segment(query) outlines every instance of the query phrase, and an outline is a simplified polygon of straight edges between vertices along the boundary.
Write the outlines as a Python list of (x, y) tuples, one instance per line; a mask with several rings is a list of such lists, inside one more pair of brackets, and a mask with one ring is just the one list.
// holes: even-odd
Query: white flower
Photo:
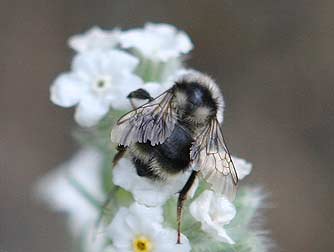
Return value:
[(107, 231), (107, 235), (109, 235), (113, 242), (114, 249), (118, 252), (168, 252), (172, 251), (179, 252), (188, 252), (191, 248), (188, 239), (182, 234), (181, 240), (182, 244), (176, 244), (177, 235), (176, 231), (162, 226), (163, 218), (163, 212), (161, 207), (146, 207), (137, 203), (133, 203), (129, 208), (120, 208)]
[(234, 244), (234, 242), (226, 232), (223, 225), (229, 224), (234, 217), (236, 213), (235, 206), (224, 197), (214, 192), (209, 190), (205, 190), (200, 196), (191, 203), (190, 208), (190, 212), (193, 217), (197, 220), (201, 222), (202, 229), (209, 234), (218, 241), (225, 242), (230, 244)]
[[(216, 193), (210, 190), (206, 190), (196, 199), (191, 203), (190, 208), (190, 213), (196, 220), (200, 221), (202, 225), (202, 229), (216, 239), (216, 240), (232, 244), (234, 244), (234, 242), (230, 236), (226, 232), (223, 226), (229, 224), (236, 214), (236, 210), (233, 204), (227, 200), (224, 196)], [(252, 167), (251, 163), (239, 158), (233, 156), (232, 159), (236, 169), (239, 179), (242, 179), (246, 176), (251, 172)]]
[(98, 208), (80, 191), (79, 186), (86, 192), (96, 201), (100, 203), (104, 202), (104, 194), (102, 188), (101, 170), (102, 164), (102, 155), (94, 149), (87, 149), (89, 148), (80, 150), (70, 161), (68, 161), (42, 178), (38, 181), (37, 188), (37, 196), (44, 201), (55, 211), (60, 212), (64, 212), (68, 215), (69, 221), (69, 227), (74, 235), (80, 235), (88, 232), (87, 229), (93, 227), (99, 214)]
[(115, 47), (119, 42), (119, 39), (121, 32), (120, 30), (116, 29), (110, 31), (108, 30), (103, 30), (96, 26), (90, 29), (84, 33), (83, 34), (73, 35), (73, 36), (69, 38), (68, 43), (70, 47), (78, 52), (81, 52), (96, 49), (111, 49)]
[(182, 189), (190, 175), (190, 172), (187, 172), (180, 175), (172, 176), (165, 181), (154, 181), (148, 178), (138, 176), (135, 168), (131, 161), (127, 159), (121, 159), (118, 164), (118, 165), (113, 168), (113, 183), (123, 188), (132, 193), (136, 201), (142, 204), (149, 206), (154, 206), (163, 205), (171, 196), (175, 195)]
[(93, 126), (106, 115), (109, 110), (110, 106), (115, 109), (129, 109), (130, 105), (126, 97), (130, 92), (142, 86), (142, 80), (137, 76), (132, 73), (138, 64), (138, 59), (124, 52), (117, 50), (111, 50), (105, 51), (95, 50), (78, 54), (74, 59), (72, 65), (72, 71), (60, 75), (55, 81), (50, 89), (52, 102), (60, 106), (69, 107), (77, 105), (75, 116), (76, 121), (82, 126)]
[(132, 29), (128, 31), (121, 34), (120, 41), (121, 45), (125, 48), (134, 48), (138, 50), (143, 56), (153, 60), (166, 62), (171, 59), (176, 58), (182, 54), (188, 53), (193, 47), (190, 39), (185, 32), (177, 30), (174, 26), (166, 24), (157, 24), (147, 23), (144, 28)]

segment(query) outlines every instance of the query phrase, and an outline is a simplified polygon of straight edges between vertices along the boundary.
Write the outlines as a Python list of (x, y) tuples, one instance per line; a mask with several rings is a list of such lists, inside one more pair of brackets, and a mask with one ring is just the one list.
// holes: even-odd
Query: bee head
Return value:
[(216, 116), (217, 110), (217, 105), (215, 100), (213, 99), (211, 91), (206, 87), (196, 82), (191, 82), (183, 81), (181, 82), (176, 82), (174, 92), (175, 97), (175, 101), (178, 111), (180, 117), (185, 120), (192, 122), (196, 124), (203, 124), (212, 118)]

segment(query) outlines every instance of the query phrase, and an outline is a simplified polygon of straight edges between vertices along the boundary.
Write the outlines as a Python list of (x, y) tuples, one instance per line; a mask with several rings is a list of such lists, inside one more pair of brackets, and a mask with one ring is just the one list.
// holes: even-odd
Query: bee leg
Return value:
[(120, 159), (123, 157), (126, 151), (126, 147), (122, 146), (123, 145), (118, 145), (117, 148), (117, 152), (113, 159), (112, 163), (113, 165), (113, 167), (115, 167)]
[(131, 92), (127, 97), (129, 100), (130, 98), (130, 102), (134, 110), (136, 108), (135, 104), (134, 104), (132, 99), (135, 98), (135, 99), (146, 100), (152, 101), (153, 99), (149, 93), (145, 90), (141, 88)]
[(179, 195), (177, 203), (177, 226), (178, 224), (177, 233), (177, 244), (181, 244), (181, 222), (183, 209), (184, 203), (187, 198), (187, 195), (193, 184), (195, 180), (198, 173), (198, 171), (192, 171), (192, 172), (188, 180), (180, 192)]

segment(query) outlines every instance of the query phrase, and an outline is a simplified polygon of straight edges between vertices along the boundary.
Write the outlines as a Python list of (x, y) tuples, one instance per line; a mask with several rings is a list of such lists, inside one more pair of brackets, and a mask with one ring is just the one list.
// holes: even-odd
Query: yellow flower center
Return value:
[(137, 236), (135, 240), (133, 242), (133, 246), (134, 252), (152, 252), (152, 243), (147, 237), (140, 235), (141, 236)]

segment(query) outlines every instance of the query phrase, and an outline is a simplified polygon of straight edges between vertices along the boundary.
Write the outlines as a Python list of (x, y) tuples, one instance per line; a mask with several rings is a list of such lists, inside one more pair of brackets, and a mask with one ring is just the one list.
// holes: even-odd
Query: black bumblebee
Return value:
[(192, 185), (198, 175), (206, 180), (214, 191), (226, 195), (229, 199), (234, 199), (238, 177), (229, 152), (224, 140), (221, 125), (223, 119), (224, 99), (216, 83), (208, 76), (195, 71), (188, 71), (177, 79), (172, 87), (157, 97), (153, 99), (148, 92), (142, 89), (137, 90), (129, 94), (129, 98), (149, 99), (147, 103), (129, 112), (119, 119), (111, 134), (112, 141), (118, 144), (118, 152), (115, 157), (114, 164), (122, 157), (125, 152), (129, 153), (139, 176), (144, 176), (156, 180), (165, 180), (171, 175), (180, 173), (188, 170), (192, 170), (190, 177), (179, 194), (177, 209), (178, 233), (177, 242), (180, 243), (181, 219), (183, 204)]

